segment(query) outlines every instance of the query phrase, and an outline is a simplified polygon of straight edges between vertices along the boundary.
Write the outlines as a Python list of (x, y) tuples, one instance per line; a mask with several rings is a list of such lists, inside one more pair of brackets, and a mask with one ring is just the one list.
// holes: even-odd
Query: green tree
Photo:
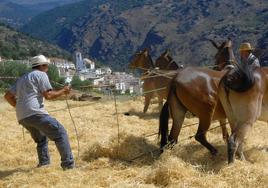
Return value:
[(71, 82), (72, 88), (79, 90), (83, 90), (81, 88), (82, 86), (86, 86), (92, 84), (91, 81), (87, 80), (83, 81), (79, 78), (80, 77), (76, 75), (74, 76), (73, 77)]
[[(30, 71), (30, 68), (25, 64), (15, 62), (11, 61), (7, 61), (9, 62), (4, 62), (0, 63), (0, 76), (3, 77), (13, 77), (17, 78)], [(16, 81), (16, 79), (12, 78), (7, 78), (9, 79), (4, 78), (6, 79), (1, 79), (0, 84), (0, 88), (7, 88), (14, 84)]]
[(47, 73), (53, 87), (56, 88), (60, 87), (61, 85), (61, 88), (64, 83), (65, 85), (65, 79), (62, 77), (60, 77), (58, 68), (54, 65), (49, 65), (49, 68)]

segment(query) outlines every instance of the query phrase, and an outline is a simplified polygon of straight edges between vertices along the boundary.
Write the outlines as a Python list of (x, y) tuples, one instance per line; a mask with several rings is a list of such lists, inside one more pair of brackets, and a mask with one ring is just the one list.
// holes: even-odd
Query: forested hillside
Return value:
[(38, 40), (21, 33), (3, 24), (0, 24), (0, 56), (5, 59), (26, 59), (30, 57), (34, 56), (38, 54), (43, 54), (47, 56), (53, 57), (54, 56), (67, 58), (71, 59), (71, 55), (69, 52), (65, 51), (54, 45), (49, 44), (49, 43)]
[(31, 18), (32, 18), (40, 13), (63, 5), (80, 1), (81, 0), (1, 0), (0, 3), (0, 21), (8, 24), (13, 27), (19, 28), (20, 27), (31, 20)]
[(196, 65), (207, 64), (211, 64), (214, 56), (215, 50), (207, 40), (209, 38), (220, 41), (230, 37), (234, 40), (234, 51), (237, 53), (237, 49), (240, 43), (244, 41), (249, 41), (256, 47), (267, 49), (268, 21), (268, 1), (258, 0), (251, 1), (247, 0), (239, 0), (235, 1), (229, 0), (222, 1), (218, 0), (196, 0), (190, 1), (184, 0), (180, 1), (170, 0), (154, 0), (132, 1), (118, 0), (114, 1), (108, 0), (85, 0), (75, 4), (63, 6), (44, 13), (36, 17), (28, 24), (23, 27), (23, 31), (56, 44), (71, 52), (78, 50), (84, 54), (117, 68), (124, 68), (135, 52), (146, 47), (149, 47), (154, 58), (158, 56), (165, 50), (169, 48), (177, 62), (185, 64), (192, 64)]

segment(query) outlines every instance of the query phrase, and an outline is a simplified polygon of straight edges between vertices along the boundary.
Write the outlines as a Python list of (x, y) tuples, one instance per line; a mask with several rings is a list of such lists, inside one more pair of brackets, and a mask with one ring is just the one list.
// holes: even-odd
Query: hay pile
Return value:
[[(228, 166), (226, 160), (226, 149), (225, 144), (222, 140), (220, 130), (214, 130), (208, 133), (209, 141), (219, 149), (219, 154), (216, 158), (211, 157), (207, 150), (194, 140), (187, 140), (175, 146), (173, 150), (167, 151), (160, 156), (157, 154), (144, 156), (133, 163), (127, 163), (128, 160), (144, 152), (158, 148), (156, 136), (146, 138), (144, 136), (158, 131), (158, 122), (157, 105), (152, 105), (151, 109), (147, 115), (142, 114), (143, 102), (141, 98), (136, 100), (122, 100), (118, 101), (120, 129), (120, 142), (118, 143), (115, 113), (113, 100), (103, 99), (97, 102), (89, 102), (90, 106), (76, 107), (86, 102), (69, 101), (71, 106), (77, 106), (71, 110), (76, 122), (81, 146), (80, 160), (76, 160), (78, 168), (68, 171), (62, 171), (59, 165), (60, 159), (54, 143), (50, 142), (49, 146), (52, 163), (48, 168), (35, 168), (37, 162), (36, 158), (35, 145), (26, 131), (24, 141), (21, 126), (17, 124), (15, 117), (15, 111), (1, 99), (0, 104), (0, 187), (119, 187), (161, 187), (165, 186), (174, 187), (268, 187), (268, 154), (267, 150), (268, 134), (267, 123), (257, 121), (248, 137), (245, 147), (246, 162), (237, 161), (232, 165)], [(77, 148), (75, 132), (69, 116), (67, 110), (50, 113), (55, 117), (65, 126), (68, 131), (74, 155), (77, 156)], [(65, 101), (46, 102), (47, 109), (51, 111), (57, 109), (65, 108)], [(183, 139), (195, 133), (197, 126), (182, 129), (180, 139)], [(196, 122), (196, 119), (186, 119), (185, 124)], [(128, 116), (123, 115), (128, 112)]]

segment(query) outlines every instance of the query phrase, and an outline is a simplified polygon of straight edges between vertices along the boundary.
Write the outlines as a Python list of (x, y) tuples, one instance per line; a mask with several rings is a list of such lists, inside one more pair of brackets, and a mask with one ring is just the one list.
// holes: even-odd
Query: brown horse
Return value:
[[(210, 126), (212, 120), (220, 120), (224, 138), (228, 138), (228, 135), (225, 124), (226, 116), (222, 106), (218, 101), (218, 94), (217, 92), (220, 81), (226, 71), (219, 71), (203, 68), (188, 67), (180, 71), (172, 81), (167, 101), (163, 107), (160, 116), (159, 134), (161, 135), (161, 149), (169, 142), (172, 143), (176, 143), (184, 120), (186, 111), (188, 110), (199, 118), (199, 126), (195, 138), (199, 142), (209, 150), (212, 155), (217, 155), (217, 150), (206, 140), (206, 133)], [(229, 39), (220, 46), (215, 46), (220, 53), (216, 57), (224, 61), (229, 62), (235, 61), (232, 50), (232, 43)], [(170, 133), (168, 136), (168, 125), (169, 113), (173, 121), (172, 128)]]
[(163, 100), (167, 98), (168, 90), (170, 84), (172, 79), (176, 73), (176, 71), (163, 71), (165, 70), (169, 70), (178, 69), (175, 67), (179, 67), (175, 61), (170, 56), (168, 51), (164, 52), (156, 61), (156, 65), (162, 70), (155, 69), (152, 59), (147, 48), (141, 52), (135, 55), (134, 60), (130, 63), (129, 67), (131, 68), (135, 68), (143, 70), (143, 74), (141, 78), (144, 81), (143, 86), (143, 91), (145, 96), (145, 100), (143, 112), (146, 113), (148, 109), (151, 99), (155, 97), (158, 97), (159, 108), (161, 111), (163, 104)]
[(129, 65), (129, 68), (132, 69), (138, 69), (143, 71), (143, 73), (147, 72), (147, 71), (152, 69), (155, 68), (153, 61), (150, 55), (149, 56), (149, 51), (146, 47), (143, 51), (139, 52), (134, 55), (133, 59)]
[[(220, 71), (224, 69), (227, 66), (231, 65), (231, 66), (236, 64), (236, 60), (232, 49), (231, 46), (227, 46), (233, 44), (227, 41), (231, 41), (232, 40), (228, 38), (228, 40), (220, 45), (219, 45), (214, 41), (210, 39), (209, 40), (218, 51), (217, 52), (215, 56), (215, 67), (214, 65), (213, 70), (217, 70)], [(224, 56), (221, 54), (225, 54)]]
[(170, 55), (170, 50), (166, 50), (165, 52), (161, 54), (161, 56), (157, 59), (156, 59), (155, 63), (155, 67), (157, 67), (161, 70), (176, 70), (180, 68), (183, 68), (183, 65), (178, 65), (173, 59)]
[(268, 103), (268, 91), (267, 93), (268, 85), (268, 68), (258, 68), (254, 70), (246, 63), (242, 63), (242, 65), (238, 66), (234, 69), (229, 71), (222, 79), (219, 85), (218, 95), (223, 106), (231, 126), (232, 133), (228, 140), (228, 163), (234, 162), (234, 157), (236, 153), (242, 160), (244, 159), (243, 150), (243, 142), (246, 135), (248, 131), (252, 126), (254, 122), (258, 119), (268, 121), (268, 111), (267, 107)]

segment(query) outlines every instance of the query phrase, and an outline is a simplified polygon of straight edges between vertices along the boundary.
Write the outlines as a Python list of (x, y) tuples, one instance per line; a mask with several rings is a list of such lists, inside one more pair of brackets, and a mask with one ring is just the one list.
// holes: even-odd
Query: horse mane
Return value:
[(243, 62), (242, 64), (236, 64), (234, 68), (230, 70), (223, 76), (222, 81), (226, 89), (230, 89), (239, 92), (244, 92), (248, 90), (253, 86), (255, 82), (254, 75), (253, 76), (254, 71), (253, 67), (248, 64), (247, 62)]

